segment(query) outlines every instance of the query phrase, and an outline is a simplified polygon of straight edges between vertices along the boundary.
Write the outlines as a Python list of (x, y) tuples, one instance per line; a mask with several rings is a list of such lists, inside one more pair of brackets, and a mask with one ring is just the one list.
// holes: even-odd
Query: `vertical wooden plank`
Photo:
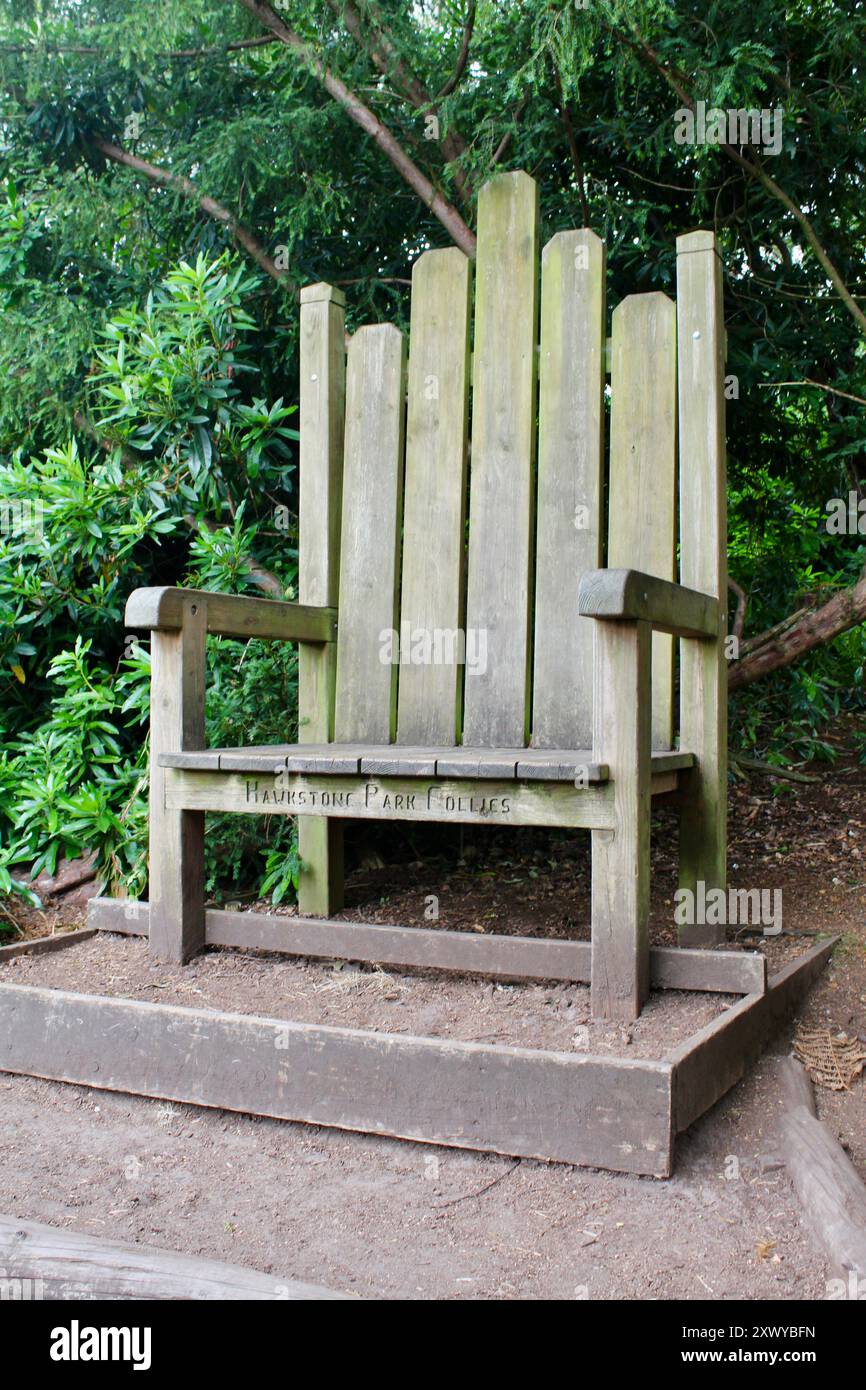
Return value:
[[(340, 530), (345, 402), (345, 301), (342, 291), (323, 283), (302, 288), (300, 318), (300, 405), (299, 554), (298, 596), (301, 603), (335, 607), (338, 603)], [(298, 830), (301, 867), (298, 892), (300, 912), (327, 916), (339, 910), (343, 903), (343, 826), (335, 818), (299, 817)], [(333, 711), (336, 668), (336, 644), (299, 644), (299, 738), (301, 742), (328, 742), (333, 736)]]
[(596, 621), (593, 759), (608, 762), (614, 787), (615, 831), (592, 831), (592, 962), (591, 995), (593, 1016), (631, 1021), (638, 1017), (649, 992), (649, 945), (648, 934), (651, 773), (651, 630), (646, 622), (631, 623)]
[[(676, 312), (674, 303), (661, 292), (626, 297), (612, 315), (611, 430), (608, 567), (632, 568), (669, 581), (675, 580), (676, 468)], [(673, 690), (673, 638), (666, 633), (652, 634), (652, 748), (659, 751), (672, 748), (674, 727)]]
[[(684, 797), (680, 828), (680, 886), (695, 891), (698, 880), (710, 887), (726, 888), (727, 738), (727, 674), (724, 647), (727, 607), (727, 529), (724, 384), (724, 323), (721, 269), (712, 232), (698, 231), (677, 238), (680, 483), (680, 529), (681, 583), (719, 598), (720, 626), (718, 643), (682, 639), (680, 649), (680, 746), (697, 754), (697, 764), (684, 781)], [(724, 927), (698, 926), (682, 929), (681, 942), (685, 945), (712, 944), (724, 938)]]
[(180, 631), (153, 631), (151, 644), (149, 897), (150, 907), (149, 951), (158, 959), (183, 963), (197, 953), (205, 943), (204, 888), (204, 812), (168, 810), (165, 805), (166, 770), (157, 763), (162, 753), (202, 749), (205, 745), (205, 653), (207, 618), (205, 601), (186, 601)]
[(467, 419), (468, 413), (470, 264), (460, 249), (429, 250), (414, 264), (409, 354), (399, 692), (398, 743), (451, 746), (458, 738), (464, 669), (456, 659), (459, 651), (444, 634), (455, 634), (463, 628)]
[(335, 740), (386, 744), (394, 737), (398, 664), (388, 659), (388, 633), (396, 633), (399, 623), (398, 596), (403, 477), (404, 371), (404, 338), (395, 326), (386, 324), (360, 328), (350, 343), (347, 363), (345, 452), (341, 543), (335, 722)]
[(522, 171), (496, 176), (479, 195), (473, 392), (467, 626), (487, 642), (486, 669), (466, 674), (464, 742), (470, 746), (524, 747), (528, 731), (530, 582), (532, 565), (537, 303), (538, 194), (536, 183)]
[(602, 514), (605, 354), (605, 245), (591, 230), (558, 233), (543, 250), (541, 281), (541, 340), (539, 386), (539, 438), (532, 744), (537, 747), (590, 748), (592, 736), (593, 619), (577, 616), (577, 596), (581, 576), (602, 564)]

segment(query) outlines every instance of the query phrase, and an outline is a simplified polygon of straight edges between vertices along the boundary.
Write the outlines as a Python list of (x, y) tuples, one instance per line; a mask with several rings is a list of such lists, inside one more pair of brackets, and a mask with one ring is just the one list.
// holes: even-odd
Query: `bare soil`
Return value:
[[(378, 1298), (822, 1299), (832, 1273), (809, 1235), (779, 1155), (777, 1061), (790, 1049), (789, 1029), (736, 1089), (679, 1140), (675, 1176), (666, 1182), (461, 1152), (175, 1105), (20, 1077), (0, 1076), (0, 1210), (26, 1218), (221, 1259)], [(496, 985), (214, 951), (181, 971), (150, 966), (140, 942), (102, 938), (44, 958), (19, 957), (2, 967), (2, 979), (380, 1029), (546, 1046), (658, 1056), (731, 1001), (718, 995), (658, 995), (633, 1031), (589, 1022), (583, 987)], [(821, 931), (843, 936), (833, 960), (800, 1012), (805, 1023), (866, 1038), (866, 769), (844, 761), (814, 785), (776, 784), (754, 775), (731, 792), (731, 883), (739, 887), (783, 888), (785, 936), (769, 942), (732, 931), (730, 948), (768, 949), (771, 970)], [(351, 829), (347, 916), (432, 925), (430, 896), (438, 897), (438, 926), (584, 938), (589, 930), (588, 853), (584, 835), (457, 830), (421, 837), (416, 827), (389, 826), (387, 834)], [(847, 1092), (817, 1091), (819, 1111), (866, 1179), (866, 1084), (861, 1076)], [(654, 836), (652, 939), (671, 943), (676, 840), (672, 813), (660, 812)], [(81, 926), (84, 908), (59, 901), (41, 914), (18, 914), (27, 934)]]

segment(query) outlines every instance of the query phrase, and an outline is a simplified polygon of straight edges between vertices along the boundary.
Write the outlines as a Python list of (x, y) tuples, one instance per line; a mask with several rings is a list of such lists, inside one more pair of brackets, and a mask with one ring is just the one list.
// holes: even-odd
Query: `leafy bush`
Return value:
[[(296, 575), (296, 552), (292, 523), (292, 408), (254, 394), (256, 324), (244, 306), (260, 285), (224, 257), (176, 267), (139, 308), (126, 309), (109, 320), (90, 372), (87, 409), (77, 435), (26, 458), (21, 450), (0, 464), (0, 598), (0, 893), (28, 894), (24, 877), (55, 870), (58, 860), (96, 850), (100, 877), (110, 889), (140, 894), (146, 883), (147, 724), (149, 661), (148, 647), (123, 633), (123, 610), (128, 593), (140, 584), (181, 584), (239, 594), (264, 581), (271, 592), (291, 597)], [(286, 741), (296, 729), (296, 652), (285, 644), (235, 643), (211, 638), (209, 647), (208, 742)], [(259, 892), (265, 875), (282, 895), (297, 884), (297, 849), (290, 823), (263, 832), (258, 820), (216, 817), (207, 838), (209, 888)]]

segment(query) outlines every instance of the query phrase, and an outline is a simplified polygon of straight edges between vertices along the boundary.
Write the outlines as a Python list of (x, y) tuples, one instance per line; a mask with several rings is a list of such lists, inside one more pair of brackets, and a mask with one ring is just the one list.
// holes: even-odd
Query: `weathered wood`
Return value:
[[(460, 971), (518, 979), (547, 979), (589, 984), (591, 975), (591, 943), (462, 932), (341, 920), (210, 909), (206, 911), (206, 945), (265, 951), (289, 955), (351, 960), (380, 964)], [(766, 971), (765, 958), (758, 953), (720, 952), (661, 947), (650, 950), (650, 979), (652, 987), (744, 995), (764, 992)], [(88, 919), (97, 930), (146, 936), (148, 903), (134, 904), (139, 910), (133, 922), (127, 916), (124, 903), (110, 899), (92, 899)]]
[(398, 724), (398, 742), (405, 744), (451, 744), (459, 740), (464, 668), (455, 645), (463, 624), (469, 359), (470, 262), (458, 248), (427, 251), (413, 266), (408, 391)]
[(537, 535), (532, 742), (538, 748), (588, 746), (592, 737), (592, 623), (576, 615), (580, 575), (602, 563), (603, 528), (605, 251), (604, 243), (590, 230), (557, 233), (542, 253), (541, 294)]
[(587, 617), (603, 618), (609, 621), (648, 621), (653, 628), (673, 633), (679, 636), (708, 639), (717, 637), (719, 617), (719, 603), (706, 595), (634, 570), (626, 569), (602, 569), (584, 575), (580, 585), (578, 610)]
[(336, 633), (336, 609), (329, 607), (179, 588), (156, 587), (135, 589), (126, 602), (125, 623), (128, 628), (170, 632), (181, 630), (184, 614), (191, 604), (199, 604), (206, 610), (207, 632), (239, 639), (254, 638), (295, 642), (326, 643), (333, 641)]
[[(594, 760), (590, 750), (528, 749), (469, 749), (464, 747), (414, 748), (398, 745), (328, 744), (252, 746), (246, 749), (212, 749), (160, 755), (160, 766), (191, 770), (277, 773), (283, 771), (346, 775), (360, 771), (365, 774), (425, 777), (460, 777), (577, 782), (592, 784), (608, 781), (609, 767)], [(652, 753), (653, 793), (661, 790), (660, 778), (693, 766), (694, 755), (683, 750)]]
[(49, 936), (33, 937), (0, 946), (0, 962), (22, 955), (30, 955), (52, 953), (69, 947), (93, 937), (97, 931), (93, 925), (69, 932), (64, 932)]
[[(212, 909), (207, 912), (207, 945), (267, 950), (285, 954), (361, 961), (383, 965), (440, 969), (515, 979), (557, 980), (588, 984), (591, 977), (591, 943), (362, 923), (334, 919), (316, 920), (266, 914), (229, 912)], [(650, 976), (652, 987), (744, 994), (765, 989), (765, 960), (759, 954), (721, 953), (654, 947), (650, 954)]]
[[(724, 403), (724, 331), (721, 270), (711, 232), (694, 232), (677, 238), (677, 287), (679, 394), (680, 504), (680, 562), (682, 583), (719, 599), (718, 640), (713, 644), (683, 641), (680, 653), (680, 743), (698, 754), (698, 763), (689, 778), (680, 823), (680, 857), (679, 886), (694, 892), (700, 880), (709, 888), (726, 888), (727, 738), (727, 673), (723, 639), (726, 631), (727, 587), (726, 481)], [(714, 944), (722, 938), (724, 928), (710, 925), (683, 928), (680, 941), (688, 945)]]
[[(321, 284), (306, 287), (301, 293), (300, 338), (299, 597), (303, 603), (335, 607), (338, 601), (345, 394), (345, 325), (344, 296), (339, 289)], [(343, 831), (339, 821), (305, 818), (298, 827), (300, 862), (298, 896), (302, 912), (327, 913), (339, 910), (343, 901)], [(299, 736), (301, 743), (327, 741), (333, 737), (337, 645), (314, 646), (305, 642), (299, 650), (298, 694)]]
[(204, 945), (204, 816), (200, 811), (166, 806), (166, 781), (173, 773), (160, 764), (160, 754), (201, 749), (205, 743), (205, 650), (209, 596), (203, 601), (195, 595), (185, 597), (180, 631), (153, 631), (150, 717), (149, 898), (151, 904), (149, 950), (160, 959), (185, 962)]
[(649, 947), (648, 930), (651, 778), (650, 731), (650, 628), (645, 621), (626, 624), (601, 620), (596, 627), (593, 752), (597, 760), (609, 764), (613, 780), (615, 822), (613, 828), (592, 833), (592, 1008), (593, 1016), (629, 1020), (638, 1018), (649, 989)]
[(546, 782), (486, 781), (481, 785), (469, 778), (427, 780), (395, 777), (371, 778), (305, 774), (250, 775), (165, 769), (167, 806), (174, 809), (185, 807), (203, 811), (226, 811), (291, 815), (318, 815), (387, 820), (391, 819), (483, 824), (550, 825), (590, 828), (613, 827), (613, 788), (604, 784), (577, 789), (569, 784)]
[(404, 339), (393, 325), (383, 324), (360, 328), (349, 344), (346, 396), (346, 426), (340, 571), (340, 622), (337, 649), (335, 737), (338, 741), (391, 742), (394, 733), (396, 713), (397, 663), (389, 659), (386, 636), (397, 629), (400, 540), (403, 489)]
[(105, 931), (125, 935), (149, 935), (150, 904), (146, 901), (126, 899), (118, 899), (96, 896), (89, 901), (87, 911), (88, 926), (98, 931)]
[[(611, 568), (630, 567), (671, 583), (675, 578), (676, 461), (676, 311), (674, 303), (662, 293), (627, 296), (614, 310), (612, 321), (611, 429), (609, 497), (608, 564)], [(673, 745), (673, 640), (668, 634), (655, 632), (652, 638), (652, 747), (667, 750)]]
[(654, 989), (678, 989), (717, 993), (748, 994), (763, 994), (767, 986), (766, 958), (758, 952), (715, 951), (674, 947), (653, 947), (650, 951), (650, 983)]
[(671, 1165), (670, 1067), (667, 1063), (549, 1052), (367, 1032), (9, 985), (0, 987), (0, 1070), (210, 1107), (480, 1150), (666, 1177)]
[(758, 1057), (770, 1035), (798, 1005), (826, 964), (838, 938), (833, 938), (818, 944), (771, 976), (765, 993), (747, 996), (667, 1055), (674, 1068), (674, 1122), (677, 1133), (684, 1130), (742, 1078), (747, 1067)]
[(818, 1117), (812, 1083), (808, 1074), (800, 1062), (791, 1055), (780, 1060), (779, 1069), (786, 1109), (790, 1110), (800, 1107), (805, 1107), (809, 1114)]
[(351, 1297), (323, 1287), (226, 1263), (141, 1245), (117, 1242), (7, 1216), (0, 1216), (0, 1289), (12, 1280), (25, 1282), (26, 1296), (51, 1301), (85, 1300), (272, 1301), (341, 1300)]
[(464, 741), (472, 746), (513, 747), (527, 743), (528, 725), (530, 575), (532, 567), (537, 295), (538, 189), (532, 178), (520, 171), (496, 176), (479, 192), (473, 387), (467, 618), (467, 629), (486, 639), (486, 669), (466, 672), (464, 710)]
[(780, 1126), (786, 1168), (803, 1207), (808, 1225), (819, 1241), (837, 1273), (844, 1281), (842, 1297), (850, 1297), (848, 1285), (852, 1275), (856, 1298), (863, 1297), (856, 1285), (866, 1279), (866, 1188), (850, 1159), (825, 1125), (817, 1118), (811, 1082), (799, 1062), (790, 1057), (782, 1060), (781, 1065), (787, 1104)]

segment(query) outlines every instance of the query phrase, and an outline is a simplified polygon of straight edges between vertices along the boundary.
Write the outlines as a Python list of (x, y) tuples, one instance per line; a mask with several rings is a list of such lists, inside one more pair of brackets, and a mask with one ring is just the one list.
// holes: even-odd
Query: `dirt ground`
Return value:
[[(89, 1233), (217, 1258), (375, 1298), (823, 1299), (831, 1273), (808, 1231), (778, 1152), (778, 1059), (790, 1049), (793, 1024), (738, 1087), (679, 1140), (675, 1176), (666, 1182), (481, 1155), (115, 1095), (22, 1077), (0, 1076), (0, 1158), (4, 1212)], [(178, 972), (149, 965), (141, 942), (102, 938), (50, 956), (18, 957), (0, 968), (0, 979), (136, 997), (267, 1013), (462, 1038), (552, 1046), (659, 1055), (730, 1001), (720, 996), (666, 994), (631, 1031), (590, 1023), (583, 987), (511, 987), (217, 952)], [(866, 1040), (866, 769), (844, 761), (814, 784), (780, 784), (755, 775), (731, 788), (730, 866), (734, 887), (782, 887), (786, 936), (769, 944), (771, 969), (821, 931), (843, 936), (833, 960), (800, 1012), (803, 1022)], [(510, 931), (586, 938), (589, 913), (587, 836), (450, 829), (422, 838), (417, 827), (390, 826), (388, 835), (352, 828), (346, 917), (432, 924), (430, 895), (438, 897), (438, 925), (452, 929)], [(847, 1092), (818, 1091), (819, 1111), (866, 1179), (866, 1083), (861, 1075)], [(676, 840), (672, 813), (658, 813), (654, 833), (652, 937), (671, 942)], [(29, 934), (81, 924), (83, 907), (50, 905), (23, 923)], [(731, 934), (730, 949), (761, 946), (760, 937)]]

